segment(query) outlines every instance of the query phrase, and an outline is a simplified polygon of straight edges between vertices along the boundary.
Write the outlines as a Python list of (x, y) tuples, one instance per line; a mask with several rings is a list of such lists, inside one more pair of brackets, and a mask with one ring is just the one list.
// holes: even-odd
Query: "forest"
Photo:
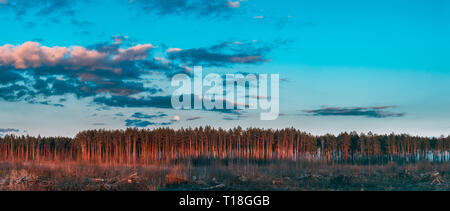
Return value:
[(7, 135), (0, 138), (0, 160), (5, 161), (70, 161), (103, 164), (140, 164), (173, 163), (194, 159), (227, 160), (235, 162), (260, 162), (277, 160), (306, 161), (321, 161), (329, 163), (369, 163), (378, 164), (392, 161), (401, 162), (430, 161), (435, 162), (447, 162), (450, 158), (450, 136), (435, 138), (412, 136), (405, 134), (392, 134), (386, 135), (348, 133), (342, 133), (336, 136), (330, 134), (317, 136), (292, 128), (278, 130), (253, 128), (243, 129), (239, 127), (227, 130), (221, 129), (216, 129), (208, 127), (190, 128), (176, 130), (167, 128), (151, 129), (141, 129), (131, 128), (124, 130), (91, 130), (79, 132), (74, 138), (64, 137), (38, 137)]

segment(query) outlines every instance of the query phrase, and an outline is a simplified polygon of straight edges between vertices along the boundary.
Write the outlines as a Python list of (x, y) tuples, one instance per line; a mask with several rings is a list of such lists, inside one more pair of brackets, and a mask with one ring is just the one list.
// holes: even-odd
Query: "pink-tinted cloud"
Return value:
[(89, 50), (83, 47), (78, 46), (74, 46), (70, 48), (72, 49), (71, 50), (68, 58), (71, 64), (75, 67), (92, 67), (93, 69), (99, 67), (104, 60), (108, 58), (108, 54), (104, 53), (101, 53), (95, 50)]
[(153, 48), (156, 48), (151, 44), (138, 44), (138, 45), (131, 47), (127, 49), (118, 49), (119, 54), (115, 55), (113, 59), (118, 62), (125, 61), (131, 61), (142, 60), (147, 58), (149, 54), (148, 51)]
[(55, 65), (64, 58), (66, 54), (70, 52), (69, 48), (63, 47), (51, 47), (40, 46), (40, 44), (36, 42), (25, 42), (24, 44), (15, 46), (13, 45), (7, 44), (3, 46), (0, 46), (0, 64), (7, 66), (13, 66), (17, 69), (24, 69), (34, 67), (34, 68), (46, 65), (47, 66), (53, 66)]
[(115, 35), (114, 37), (113, 35), (114, 43), (112, 44), (120, 44), (124, 41), (130, 38), (127, 36)]
[(227, 5), (231, 8), (236, 8), (240, 7), (240, 5), (239, 1), (235, 1), (233, 2), (232, 0), (228, 0)]
[(149, 49), (155, 48), (150, 44), (141, 44), (125, 49), (120, 49), (114, 54), (102, 52), (85, 48), (80, 46), (62, 47), (57, 46), (51, 47), (43, 46), (37, 42), (26, 42), (20, 45), (13, 45), (7, 44), (0, 47), (0, 65), (5, 66), (10, 66), (16, 69), (20, 69), (37, 68), (45, 66), (51, 67), (61, 65), (68, 69), (78, 69), (82, 68), (95, 69), (99, 68), (115, 70), (112, 66), (111, 62), (135, 61), (147, 58)]
[(236, 63), (250, 63), (257, 62), (261, 61), (261, 56), (245, 56), (243, 57), (237, 56), (233, 57), (232, 56), (229, 60)]
[(169, 53), (175, 52), (179, 52), (183, 50), (180, 48), (170, 48), (166, 51)]

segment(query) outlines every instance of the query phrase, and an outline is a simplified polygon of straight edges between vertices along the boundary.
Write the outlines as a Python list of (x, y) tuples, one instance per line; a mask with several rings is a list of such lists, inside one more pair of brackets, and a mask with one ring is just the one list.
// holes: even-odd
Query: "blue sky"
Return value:
[[(295, 127), (314, 134), (335, 133), (346, 131), (385, 133), (405, 133), (429, 136), (450, 135), (450, 62), (448, 58), (450, 47), (450, 5), (448, 1), (403, 0), (393, 1), (343, 1), (321, 0), (317, 1), (223, 0), (172, 0), (168, 1), (146, 0), (71, 1), (67, 0), (0, 0), (0, 129), (0, 134), (12, 133), (19, 134), (72, 136), (83, 129), (121, 129), (131, 126), (152, 128), (164, 126), (176, 128), (208, 125), (227, 128), (236, 126), (274, 128)], [(280, 118), (272, 121), (259, 120), (259, 112), (247, 111), (232, 113), (205, 111), (178, 111), (168, 106), (166, 100), (171, 93), (170, 78), (174, 73), (187, 71), (194, 65), (202, 65), (205, 73), (212, 72), (223, 74), (241, 72), (261, 74), (266, 73), (280, 73)]]

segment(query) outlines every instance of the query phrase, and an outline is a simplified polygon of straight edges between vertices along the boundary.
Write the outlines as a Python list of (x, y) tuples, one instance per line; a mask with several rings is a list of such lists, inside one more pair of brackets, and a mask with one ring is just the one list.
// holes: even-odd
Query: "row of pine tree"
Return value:
[(245, 130), (239, 127), (227, 130), (208, 127), (201, 127), (176, 130), (167, 128), (152, 129), (100, 130), (89, 130), (78, 133), (75, 138), (59, 137), (37, 137), (6, 135), (0, 139), (0, 160), (27, 161), (69, 161), (120, 164), (147, 164), (161, 162), (169, 162), (197, 158), (251, 160), (320, 160), (330, 162), (353, 162), (357, 161), (384, 162), (393, 160), (414, 161), (420, 160), (447, 161), (450, 157), (450, 137), (433, 138), (412, 136), (404, 134), (376, 135), (372, 134), (342, 133), (337, 136), (329, 134), (321, 136), (315, 136), (292, 128), (279, 130), (250, 128)]

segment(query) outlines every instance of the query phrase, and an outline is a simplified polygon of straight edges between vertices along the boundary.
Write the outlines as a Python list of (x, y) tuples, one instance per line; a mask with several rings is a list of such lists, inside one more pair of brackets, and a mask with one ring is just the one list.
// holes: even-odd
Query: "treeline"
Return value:
[(36, 137), (7, 135), (0, 139), (0, 160), (27, 161), (68, 161), (122, 164), (146, 164), (160, 162), (171, 162), (181, 160), (203, 158), (242, 160), (246, 161), (287, 159), (292, 160), (318, 160), (330, 162), (383, 162), (393, 160), (409, 161), (424, 160), (430, 160), (439, 162), (448, 161), (450, 156), (450, 137), (430, 138), (405, 135), (383, 135), (348, 133), (342, 133), (337, 136), (333, 135), (315, 136), (292, 128), (279, 130), (250, 128), (246, 130), (238, 128), (228, 130), (199, 127), (201, 128), (176, 130), (165, 128), (150, 130), (129, 129), (125, 130), (89, 130), (78, 133), (75, 138), (57, 137)]

